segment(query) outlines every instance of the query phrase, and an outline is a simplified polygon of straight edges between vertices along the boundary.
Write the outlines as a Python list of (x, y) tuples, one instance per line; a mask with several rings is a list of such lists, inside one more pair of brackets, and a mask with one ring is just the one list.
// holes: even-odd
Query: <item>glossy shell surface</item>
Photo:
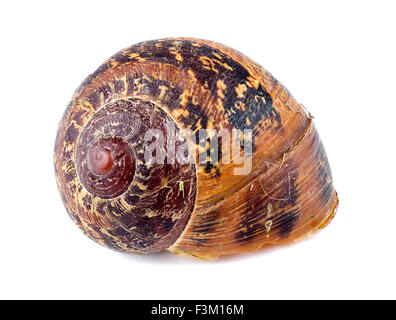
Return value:
[[(326, 154), (310, 115), (269, 72), (239, 52), (221, 44), (205, 40), (182, 38), (174, 38), (143, 42), (122, 50), (110, 58), (85, 80), (75, 92), (60, 124), (55, 147), (55, 166), (58, 186), (65, 206), (72, 220), (93, 240), (112, 249), (125, 252), (156, 252), (167, 249), (173, 252), (208, 259), (224, 255), (255, 251), (263, 246), (296, 240), (325, 226), (334, 216), (338, 202)], [(166, 118), (174, 124), (176, 132), (188, 129), (198, 135), (196, 140), (186, 136), (194, 162), (187, 165), (171, 165), (148, 167), (141, 155), (143, 130), (154, 126), (161, 128)], [(201, 129), (231, 130), (250, 130), (251, 153), (245, 154), (251, 161), (251, 167), (246, 171), (238, 160), (227, 163), (210, 161), (210, 143), (200, 143), (198, 133)], [(125, 152), (119, 153), (116, 164), (122, 169), (114, 170), (114, 175), (118, 174), (117, 186), (105, 175), (100, 183), (89, 171), (87, 155), (91, 146), (98, 142), (108, 146), (113, 142), (115, 150), (125, 143)], [(205, 153), (209, 161), (200, 162), (199, 153)], [(132, 175), (126, 170), (126, 166), (133, 167)], [(112, 129), (99, 129), (108, 126)]]

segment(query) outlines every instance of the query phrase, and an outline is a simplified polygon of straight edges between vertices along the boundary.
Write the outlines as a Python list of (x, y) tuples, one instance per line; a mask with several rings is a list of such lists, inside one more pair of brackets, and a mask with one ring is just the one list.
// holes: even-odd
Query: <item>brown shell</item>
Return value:
[[(311, 116), (270, 73), (242, 54), (221, 44), (199, 39), (176, 38), (143, 42), (124, 49), (109, 59), (84, 81), (76, 91), (61, 121), (55, 147), (55, 166), (58, 186), (68, 213), (76, 224), (92, 239), (115, 250), (130, 252), (154, 252), (165, 249), (178, 253), (209, 259), (224, 255), (254, 251), (266, 245), (296, 240), (327, 225), (335, 213), (338, 203), (327, 158)], [(147, 181), (156, 178), (156, 185), (143, 188), (139, 195), (155, 189), (151, 199), (166, 187), (172, 189), (172, 197), (183, 197), (167, 207), (155, 208), (131, 205), (123, 194), (110, 199), (90, 194), (78, 176), (76, 160), (77, 148), (85, 127), (102, 107), (121, 103), (132, 104), (136, 101), (147, 101), (154, 109), (158, 108), (173, 120), (179, 129), (192, 129), (196, 134), (200, 129), (252, 130), (252, 170), (246, 174), (235, 175), (235, 170), (244, 165), (234, 163), (201, 163), (197, 157), (193, 166), (185, 169), (180, 179), (160, 179), (151, 175)], [(160, 239), (160, 245), (150, 245), (139, 232), (142, 220), (135, 217), (139, 214), (144, 217), (144, 226), (155, 227), (155, 232), (145, 231), (150, 240)], [(186, 137), (193, 151), (202, 152), (202, 146)], [(161, 222), (160, 217), (165, 218), (168, 224)], [(185, 181), (180, 189), (180, 180)], [(169, 231), (170, 226), (178, 231)]]

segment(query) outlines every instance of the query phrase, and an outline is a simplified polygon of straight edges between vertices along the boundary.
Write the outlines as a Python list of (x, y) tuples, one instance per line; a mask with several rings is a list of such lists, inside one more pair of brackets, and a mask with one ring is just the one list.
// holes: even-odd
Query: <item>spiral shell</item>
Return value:
[[(139, 43), (123, 50), (110, 58), (83, 82), (74, 94), (60, 124), (55, 147), (55, 164), (57, 183), (65, 206), (70, 216), (83, 232), (96, 242), (118, 251), (147, 253), (165, 250), (208, 259), (224, 255), (254, 251), (266, 245), (282, 243), (300, 238), (327, 225), (334, 215), (338, 204), (327, 157), (310, 115), (271, 74), (242, 54), (221, 44), (199, 39), (173, 38)], [(165, 133), (163, 163), (155, 163), (146, 157), (147, 132), (153, 132), (151, 143)], [(238, 141), (228, 149), (227, 135), (219, 137), (220, 132), (230, 132), (229, 138)], [(161, 156), (159, 148), (154, 155)], [(185, 161), (178, 160), (181, 153)]]

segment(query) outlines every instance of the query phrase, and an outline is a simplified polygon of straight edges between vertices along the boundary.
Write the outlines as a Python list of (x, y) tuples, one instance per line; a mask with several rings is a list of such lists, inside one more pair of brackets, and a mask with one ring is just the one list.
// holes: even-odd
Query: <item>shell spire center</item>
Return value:
[(95, 174), (99, 175), (103, 175), (108, 173), (112, 168), (114, 164), (114, 161), (112, 151), (106, 148), (105, 148), (98, 144), (96, 144), (89, 149), (88, 154), (88, 163), (91, 169)]

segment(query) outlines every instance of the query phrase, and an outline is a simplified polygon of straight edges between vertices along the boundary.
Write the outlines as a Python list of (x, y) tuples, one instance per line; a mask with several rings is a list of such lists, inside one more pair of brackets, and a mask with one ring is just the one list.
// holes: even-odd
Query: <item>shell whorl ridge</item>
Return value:
[(307, 234), (325, 226), (335, 214), (338, 202), (326, 154), (309, 114), (271, 74), (242, 54), (224, 45), (204, 40), (184, 38), (172, 38), (139, 43), (121, 51), (109, 59), (84, 81), (76, 91), (60, 123), (55, 148), (55, 167), (58, 185), (64, 205), (73, 221), (94, 241), (116, 250), (127, 252), (156, 252), (164, 250), (209, 259), (228, 254), (254, 251), (268, 244), (276, 244), (298, 239)]

